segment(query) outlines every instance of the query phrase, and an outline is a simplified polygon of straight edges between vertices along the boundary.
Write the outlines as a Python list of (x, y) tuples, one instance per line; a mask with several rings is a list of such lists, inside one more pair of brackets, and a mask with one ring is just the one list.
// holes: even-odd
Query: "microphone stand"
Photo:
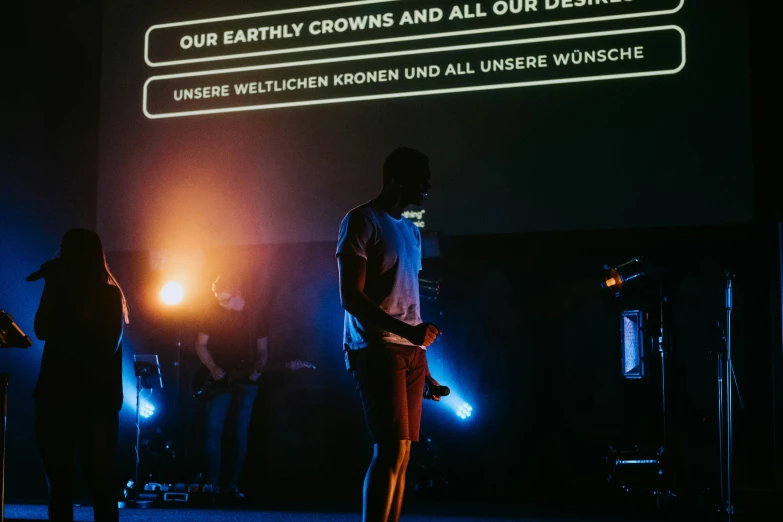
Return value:
[(143, 491), (143, 487), (140, 483), (141, 429), (141, 414), (140, 410), (141, 404), (141, 394), (144, 389), (149, 389), (151, 394), (154, 387), (158, 387), (162, 389), (163, 385), (159, 361), (156, 355), (134, 355), (134, 371), (136, 378), (136, 400), (135, 423), (135, 457), (134, 480), (134, 495), (124, 507), (145, 507), (150, 503), (141, 499), (140, 495)]
[(663, 289), (663, 281), (659, 286), (659, 314), (660, 312), (657, 346), (661, 361), (661, 381), (662, 427), (662, 439), (664, 450), (668, 449), (667, 428), (666, 371), (666, 362), (668, 346), (667, 345), (665, 320), (664, 311), (664, 304), (666, 300)]
[(141, 433), (140, 424), (140, 397), (143, 386), (141, 374), (137, 374), (136, 393), (136, 404), (135, 421), (136, 433), (135, 452), (134, 489), (135, 493), (134, 500), (134, 505), (139, 505), (141, 488), (139, 480), (140, 454), (140, 437)]
[[(664, 282), (661, 278), (658, 290), (659, 320), (657, 336), (657, 342), (653, 339), (660, 357), (661, 371), (660, 377), (661, 409), (661, 448), (660, 457), (662, 466), (667, 466), (669, 445), (667, 425), (668, 423), (666, 367), (671, 351), (671, 344), (669, 336), (668, 313), (668, 300), (664, 291)], [(665, 482), (660, 488), (653, 491), (657, 498), (658, 508), (663, 509), (673, 499), (677, 496), (673, 489), (676, 484), (673, 482), (667, 485)]]
[(740, 408), (744, 408), (732, 361), (731, 322), (731, 316), (733, 309), (733, 280), (735, 276), (731, 271), (726, 272), (725, 302), (726, 318), (724, 348), (723, 352), (718, 355), (718, 408), (721, 494), (721, 510), (726, 513), (728, 522), (730, 522), (734, 510), (731, 498), (732, 490), (733, 431), (733, 393), (735, 389), (740, 406)]
[[(8, 373), (0, 373), (0, 408), (2, 408), (2, 428), (0, 431), (0, 522), (5, 521), (5, 477), (6, 457), (7, 435), (7, 394), (10, 377)], [(0, 348), (27, 348), (32, 346), (32, 341), (16, 324), (11, 316), (3, 310), (0, 310)]]
[(177, 320), (177, 343), (176, 341), (177, 358), (174, 364), (176, 369), (175, 378), (176, 382), (175, 386), (176, 390), (175, 392), (174, 411), (173, 418), (174, 416), (175, 428), (179, 437), (180, 421), (180, 410), (181, 388), (181, 374), (182, 338), (182, 321), (180, 317)]
[(181, 315), (177, 315), (176, 320), (177, 337), (176, 340), (176, 359), (173, 364), (175, 370), (174, 377), (175, 381), (174, 388), (174, 396), (172, 406), (172, 417), (173, 421), (172, 438), (176, 454), (176, 460), (184, 465), (177, 467), (179, 473), (184, 475), (185, 471), (184, 463), (187, 461), (186, 452), (186, 431), (183, 426), (182, 421), (182, 397), (183, 377), (182, 373), (183, 339), (183, 319)]

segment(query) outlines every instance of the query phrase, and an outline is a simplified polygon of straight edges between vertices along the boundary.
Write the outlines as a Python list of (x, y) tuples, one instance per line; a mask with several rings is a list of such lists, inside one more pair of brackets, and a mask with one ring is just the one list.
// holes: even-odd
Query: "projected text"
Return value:
[(255, 57), (271, 57), (279, 55), (373, 45), (394, 44), (403, 42), (543, 27), (673, 14), (682, 8), (684, 0), (488, 0), (469, 2), (445, 2), (441, 0), (424, 0), (413, 2), (389, 0), (365, 0), (321, 6), (289, 9), (217, 18), (160, 24), (150, 27), (145, 36), (145, 61), (152, 67)]
[(146, 81), (144, 92), (144, 112), (150, 118), (161, 118), (401, 97), (453, 92), (461, 92), (672, 74), (680, 71), (686, 62), (684, 33), (676, 26), (660, 27), (486, 43), (328, 59), (278, 65), (255, 66), (225, 70), (155, 76)]

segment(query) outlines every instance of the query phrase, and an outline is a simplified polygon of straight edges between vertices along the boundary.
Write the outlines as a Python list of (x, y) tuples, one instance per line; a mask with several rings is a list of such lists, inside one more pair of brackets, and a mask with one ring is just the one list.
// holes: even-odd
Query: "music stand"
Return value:
[[(9, 382), (9, 375), (6, 373), (0, 373), (0, 408), (2, 408), (2, 430), (0, 430), (0, 522), (4, 522), (4, 505), (5, 497), (4, 493), (6, 452), (7, 401), (7, 389)], [(16, 324), (11, 316), (4, 311), (0, 309), (0, 348), (27, 348), (32, 346), (32, 341)]]
[(163, 381), (159, 361), (157, 355), (134, 355), (134, 371), (137, 379), (136, 392), (136, 440), (135, 451), (136, 455), (135, 468), (135, 497), (134, 502), (138, 507), (139, 503), (139, 494), (140, 490), (139, 477), (140, 449), (140, 397), (142, 389), (163, 389)]

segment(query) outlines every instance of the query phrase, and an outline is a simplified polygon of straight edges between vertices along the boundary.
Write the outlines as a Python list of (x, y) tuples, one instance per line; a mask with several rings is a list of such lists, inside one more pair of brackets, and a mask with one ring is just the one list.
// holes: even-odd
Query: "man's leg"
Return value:
[(374, 445), (374, 454), (366, 475), (364, 485), (363, 522), (386, 522), (389, 518), (393, 503), (396, 496), (396, 489), (400, 471), (407, 462), (407, 457), (410, 446), (410, 441), (401, 440), (397, 441), (379, 442)]
[(367, 424), (375, 444), (373, 457), (365, 478), (363, 510), (365, 522), (387, 522), (395, 496), (401, 468), (407, 461), (408, 450), (410, 446), (409, 440), (407, 393), (407, 374), (414, 347), (386, 344), (363, 349), (357, 355), (357, 365), (355, 375), (359, 388)]
[(393, 489), (393, 494), (387, 516), (384, 520), (388, 522), (399, 522), (405, 490), (406, 480), (406, 473), (410, 457), (411, 441), (399, 441), (404, 443), (403, 454), (397, 470), (396, 479)]
[(215, 485), (219, 485), (220, 473), (222, 439), (226, 418), (228, 414), (231, 400), (231, 394), (226, 393), (213, 398), (207, 405), (206, 417), (207, 421), (206, 437), (207, 469), (207, 483)]
[(227, 484), (230, 489), (234, 489), (236, 493), (239, 493), (237, 488), (243, 467), (247, 451), (248, 439), (254, 401), (257, 394), (257, 386), (241, 386), (234, 396), (236, 403), (236, 426), (232, 460), (230, 462), (230, 468), (227, 472)]
[(386, 522), (399, 522), (406, 484), (406, 473), (410, 458), (411, 443), (419, 440), (424, 384), (428, 370), (425, 350), (416, 348), (410, 357), (405, 357), (409, 367), (406, 376), (406, 399), (408, 423), (408, 432), (410, 440), (406, 440), (405, 454), (397, 475), (397, 479), (394, 490), (394, 495), (388, 517)]

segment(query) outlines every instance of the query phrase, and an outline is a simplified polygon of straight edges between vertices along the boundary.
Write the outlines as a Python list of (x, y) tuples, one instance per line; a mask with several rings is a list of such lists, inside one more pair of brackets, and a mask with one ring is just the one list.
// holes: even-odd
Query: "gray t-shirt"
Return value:
[[(421, 324), (418, 276), (421, 269), (421, 236), (417, 227), (405, 217), (395, 219), (371, 201), (352, 210), (345, 216), (340, 227), (336, 255), (349, 254), (360, 256), (367, 260), (367, 266), (364, 293), (371, 301), (392, 317), (412, 325)], [(362, 349), (371, 344), (390, 343), (412, 345), (408, 340), (397, 335), (362, 323), (355, 317), (346, 311), (344, 322), (344, 346), (349, 349)]]

